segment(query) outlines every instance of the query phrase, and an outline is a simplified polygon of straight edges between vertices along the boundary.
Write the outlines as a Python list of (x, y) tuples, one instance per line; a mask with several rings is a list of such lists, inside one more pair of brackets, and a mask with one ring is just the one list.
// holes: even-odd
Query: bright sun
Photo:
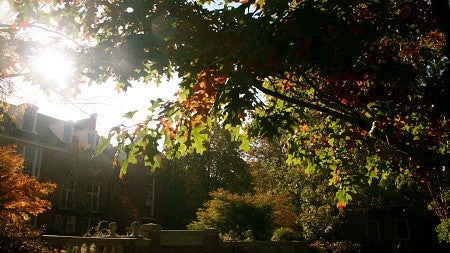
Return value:
[(72, 76), (74, 72), (74, 64), (72, 60), (66, 55), (62, 52), (58, 50), (44, 50), (35, 56), (33, 60), (33, 64), (34, 68), (45, 80), (50, 82), (58, 88), (62, 88), (66, 87), (69, 80)]

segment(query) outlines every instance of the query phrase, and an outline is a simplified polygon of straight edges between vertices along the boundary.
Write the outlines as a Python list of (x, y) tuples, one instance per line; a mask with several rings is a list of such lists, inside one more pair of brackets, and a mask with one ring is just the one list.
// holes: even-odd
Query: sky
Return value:
[[(146, 110), (150, 105), (150, 101), (159, 98), (168, 99), (174, 96), (179, 80), (176, 79), (162, 83), (158, 89), (155, 84), (134, 83), (132, 88), (130, 88), (125, 92), (117, 92), (115, 89), (115, 83), (111, 81), (100, 85), (82, 86), (80, 94), (67, 100), (63, 100), (61, 96), (54, 94), (49, 96), (43, 93), (38, 85), (31, 85), (16, 79), (14, 82), (14, 93), (7, 98), (7, 101), (14, 104), (30, 103), (39, 106), (39, 113), (51, 116), (62, 120), (73, 121), (81, 119), (89, 118), (91, 114), (97, 113), (97, 132), (103, 136), (108, 135), (110, 129), (123, 123), (128, 126), (145, 120)], [(66, 56), (55, 54), (53, 49), (49, 49), (36, 56), (36, 70), (47, 76), (60, 83), (58, 78), (64, 78), (64, 76), (56, 74), (69, 74), (64, 72), (71, 68)], [(0, 23), (4, 25), (12, 24), (16, 15), (9, 7), (8, 1), (0, 0)], [(38, 36), (40, 41), (50, 36), (44, 33), (40, 29), (31, 29), (23, 32), (22, 36)], [(121, 116), (126, 113), (135, 110), (140, 110), (136, 113), (133, 121), (127, 120)]]
[[(146, 110), (150, 105), (150, 101), (158, 98), (169, 99), (173, 97), (177, 89), (178, 79), (164, 82), (157, 87), (153, 84), (146, 84), (137, 82), (125, 92), (118, 92), (115, 88), (116, 84), (112, 81), (102, 84), (96, 84), (89, 86), (85, 85), (81, 87), (81, 93), (64, 101), (61, 96), (56, 94), (48, 95), (44, 94), (38, 85), (31, 85), (16, 79), (14, 82), (14, 93), (7, 98), (8, 102), (15, 104), (30, 103), (39, 107), (39, 113), (51, 116), (62, 120), (73, 121), (89, 118), (91, 114), (97, 114), (97, 131), (100, 135), (104, 136), (108, 135), (110, 129), (115, 126), (122, 124), (128, 126), (145, 120), (146, 115)], [(29, 67), (31, 71), (37, 71), (51, 79), (52, 83), (56, 83), (63, 84), (64, 75), (71, 74), (66, 71), (71, 69), (70, 64), (76, 64), (69, 61), (66, 55), (57, 54), (58, 50), (54, 50), (54, 45), (50, 43), (52, 46), (35, 57), (35, 68)], [(10, 9), (7, 1), (0, 0), (0, 24), (12, 24), (16, 14)], [(22, 32), (21, 36), (27, 36), (34, 39), (38, 38), (38, 40), (45, 43), (47, 38), (51, 40), (53, 34), (47, 34), (41, 30), (32, 28)], [(126, 112), (138, 110), (133, 120), (128, 120), (122, 117)], [(72, 42), (57, 38), (63, 44)]]
[[(161, 84), (158, 88), (153, 84), (136, 83), (125, 92), (117, 92), (113, 81), (99, 85), (83, 86), (80, 94), (76, 97), (63, 101), (60, 95), (45, 95), (39, 87), (39, 85), (31, 85), (20, 81), (16, 81), (14, 93), (7, 100), (11, 103), (15, 104), (30, 103), (39, 107), (39, 113), (51, 116), (62, 120), (73, 121), (81, 119), (89, 118), (91, 114), (97, 113), (97, 131), (100, 135), (104, 136), (108, 135), (110, 129), (115, 126), (122, 124), (128, 126), (145, 120), (146, 110), (150, 105), (150, 101), (159, 98), (167, 99), (172, 98), (177, 90), (178, 78)], [(49, 75), (53, 80), (65, 77), (61, 76), (56, 77), (55, 73), (61, 73), (70, 68), (67, 62), (64, 62), (64, 55), (55, 55), (51, 49), (36, 58), (37, 71), (44, 71), (43, 75)], [(7, 1), (0, 0), (0, 22), (3, 24), (11, 23), (14, 19), (15, 15), (9, 7)], [(37, 36), (41, 39), (48, 37), (42, 31), (32, 29), (25, 32), (32, 36)], [(139, 110), (131, 121), (121, 117), (126, 113), (135, 110)], [(210, 5), (205, 5), (205, 8), (212, 9), (220, 8), (218, 3), (214, 3)], [(57, 57), (59, 62), (54, 62)]]
[[(120, 124), (131, 125), (145, 120), (146, 110), (150, 105), (150, 101), (158, 98), (169, 99), (173, 97), (177, 89), (178, 80), (175, 79), (161, 84), (158, 88), (155, 84), (136, 83), (125, 92), (119, 92), (114, 89), (115, 85), (112, 81), (101, 85), (82, 86), (80, 94), (75, 97), (65, 101), (58, 95), (53, 94), (49, 96), (44, 94), (38, 85), (32, 85), (22, 82), (18, 82), (15, 86), (15, 92), (10, 96), (9, 101), (14, 104), (29, 103), (39, 106), (39, 113), (51, 116), (62, 120), (73, 121), (81, 119), (89, 118), (91, 114), (97, 113), (97, 132), (102, 136), (106, 136), (111, 128)], [(125, 113), (134, 110), (139, 110), (131, 121), (121, 117)]]

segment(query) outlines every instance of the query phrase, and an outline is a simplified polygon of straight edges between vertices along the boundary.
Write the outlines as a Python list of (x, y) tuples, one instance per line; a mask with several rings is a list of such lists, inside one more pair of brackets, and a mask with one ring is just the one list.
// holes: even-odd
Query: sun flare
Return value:
[(73, 75), (74, 71), (74, 64), (72, 60), (68, 56), (62, 52), (57, 50), (45, 50), (36, 55), (33, 60), (33, 65), (38, 74), (42, 76), (44, 80), (50, 82), (58, 88), (62, 88), (66, 87), (68, 82)]

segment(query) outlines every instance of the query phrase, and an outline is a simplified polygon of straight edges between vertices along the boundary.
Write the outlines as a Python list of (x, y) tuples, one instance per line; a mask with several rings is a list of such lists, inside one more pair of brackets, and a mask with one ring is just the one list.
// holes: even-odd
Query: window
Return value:
[(23, 130), (29, 132), (34, 132), (35, 130), (35, 123), (37, 115), (37, 114), (36, 110), (30, 107), (27, 107), (25, 110), (23, 118), (22, 129)]
[(408, 220), (406, 219), (396, 219), (395, 221), (394, 219), (395, 226), (396, 238), (399, 240), (408, 240), (410, 236), (409, 231), (409, 227)]
[(42, 154), (42, 150), (35, 148), (23, 146), (22, 147), (18, 147), (18, 151), (22, 156), (24, 160), (24, 165), (22, 173), (32, 176), (38, 177), (40, 172), (41, 158)]
[(153, 215), (153, 206), (147, 206), (147, 204), (144, 208), (144, 216), (147, 217), (152, 217)]
[(98, 185), (91, 185), (91, 186), (88, 192), (89, 200), (89, 208), (90, 212), (98, 212), (99, 203), (100, 197), (100, 186)]
[(96, 148), (97, 142), (97, 138), (96, 134), (92, 132), (88, 132), (87, 135), (87, 142), (89, 146), (89, 147), (94, 148)]
[(146, 194), (145, 205), (144, 215), (147, 216), (153, 216), (154, 210), (154, 178), (152, 174), (148, 174), (150, 175), (147, 175)]
[(64, 183), (62, 187), (61, 202), (61, 206), (59, 206), (63, 209), (72, 209), (73, 207), (74, 201), (75, 185), (76, 185), (75, 181), (69, 181), (65, 183)]
[(74, 216), (70, 216), (67, 221), (66, 226), (66, 233), (70, 234), (74, 234), (75, 232), (76, 221), (76, 217)]
[(56, 215), (55, 220), (55, 227), (58, 231), (59, 232), (60, 232), (63, 226), (63, 222), (62, 217), (61, 215)]
[(379, 225), (377, 220), (369, 220), (367, 221), (366, 222), (366, 233), (368, 241), (378, 241), (380, 240), (380, 236)]
[(65, 217), (66, 221), (64, 223), (63, 216), (59, 215), (56, 215), (55, 220), (55, 227), (58, 231), (63, 233), (64, 234), (75, 234), (76, 218), (75, 216), (67, 216)]
[[(99, 220), (98, 219), (98, 218), (93, 217), (92, 214), (88, 214), (88, 215), (82, 218), (81, 217), (81, 223), (80, 221), (78, 222), (80, 226), (80, 222), (81, 224), (81, 231), (88, 235), (88, 234), (93, 235), (96, 233), (92, 231), (91, 231), (94, 226), (98, 225)], [(93, 252), (95, 251), (90, 251)]]
[(77, 131), (73, 132), (73, 136), (78, 140), (79, 147), (85, 149), (83, 148), (88, 148), (95, 149), (97, 145), (98, 141), (98, 136), (96, 131), (95, 130), (84, 129)]
[(149, 175), (147, 176), (146, 191), (146, 198), (152, 200), (153, 200), (154, 186), (154, 179), (153, 175)]
[(62, 140), (67, 143), (70, 143), (72, 140), (73, 127), (72, 125), (64, 124), (63, 129), (63, 136)]

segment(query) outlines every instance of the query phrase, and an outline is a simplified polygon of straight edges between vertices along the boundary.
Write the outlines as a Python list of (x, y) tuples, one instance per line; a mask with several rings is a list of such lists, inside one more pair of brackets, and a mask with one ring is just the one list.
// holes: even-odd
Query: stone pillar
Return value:
[(203, 239), (203, 252), (210, 253), (214, 253), (219, 252), (219, 248), (220, 240), (218, 231), (214, 229), (208, 229), (207, 231), (206, 229)]
[(140, 230), (143, 237), (146, 238), (150, 239), (150, 249), (149, 253), (160, 253), (161, 251), (161, 233), (162, 227), (158, 224), (151, 223), (147, 224), (142, 224)]

